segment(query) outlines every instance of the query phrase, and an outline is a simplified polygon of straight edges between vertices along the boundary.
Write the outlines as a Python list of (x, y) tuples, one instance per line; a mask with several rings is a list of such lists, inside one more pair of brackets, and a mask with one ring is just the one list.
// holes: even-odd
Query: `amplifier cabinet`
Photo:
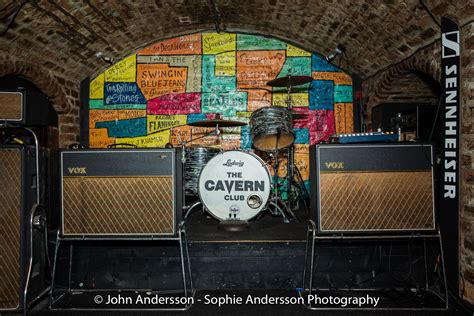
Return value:
[[(1, 145), (0, 150), (0, 271), (0, 311), (5, 310), (18, 310), (23, 308), (23, 292), (27, 271), (29, 240), (29, 214), (36, 200), (36, 182), (35, 149), (29, 146), (11, 145)], [(41, 244), (33, 259), (34, 268), (30, 284), (30, 298), (38, 294), (44, 287), (44, 262), (42, 254), (45, 246)], [(42, 241), (42, 235), (34, 233), (33, 240)]]
[(435, 229), (434, 187), (432, 146), (424, 144), (401, 144), (352, 144), (348, 145), (328, 144), (312, 146), (310, 151), (311, 169), (311, 209), (317, 215), (315, 219), (319, 233), (381, 233), (392, 232), (409, 233), (415, 231), (431, 231)]
[(172, 237), (177, 235), (177, 227), (182, 218), (182, 177), (181, 164), (176, 162), (178, 149), (113, 149), (101, 150), (87, 149), (85, 150), (65, 150), (60, 152), (61, 176), (61, 206), (62, 212), (61, 229), (62, 235), (72, 237), (76, 236), (96, 238), (109, 237), (138, 237), (149, 236)]
[(15, 124), (31, 126), (47, 126), (48, 124), (50, 104), (46, 96), (38, 92), (32, 91), (28, 89), (21, 88), (17, 89), (0, 89), (0, 124), (6, 122), (11, 124)]

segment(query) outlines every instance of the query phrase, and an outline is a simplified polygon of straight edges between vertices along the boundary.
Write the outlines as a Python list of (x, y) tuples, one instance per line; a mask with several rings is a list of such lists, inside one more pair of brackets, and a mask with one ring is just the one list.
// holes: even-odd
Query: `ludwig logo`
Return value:
[(442, 33), (442, 58), (448, 58), (455, 57), (459, 56), (460, 51), (459, 38), (459, 31), (454, 31), (450, 32)]
[(326, 168), (331, 169), (344, 169), (344, 162), (325, 162)]
[(85, 174), (87, 173), (86, 168), (87, 167), (69, 167), (67, 168), (69, 173), (72, 174)]
[(231, 160), (233, 159), (228, 159), (224, 164), (223, 162), (223, 166), (232, 167), (232, 166), (236, 166), (240, 167), (244, 166), (244, 162), (239, 160), (240, 161)]

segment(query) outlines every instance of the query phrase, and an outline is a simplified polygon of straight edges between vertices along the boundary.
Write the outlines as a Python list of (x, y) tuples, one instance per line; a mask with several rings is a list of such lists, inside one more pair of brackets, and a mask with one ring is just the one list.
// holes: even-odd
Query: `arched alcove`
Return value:
[[(323, 57), (274, 38), (242, 33), (210, 33), (204, 32), (177, 37), (156, 42), (119, 61), (91, 80), (89, 87), (89, 143), (91, 147), (104, 147), (126, 143), (141, 147), (164, 147), (168, 142), (177, 147), (182, 142), (203, 136), (209, 130), (187, 126), (191, 122), (212, 118), (218, 113), (225, 119), (237, 120), (248, 123), (253, 112), (266, 106), (286, 106), (287, 93), (284, 87), (277, 88), (268, 86), (267, 82), (273, 79), (288, 76), (309, 76), (313, 79), (312, 83), (296, 87), (296, 92), (291, 94), (293, 110), (306, 114), (306, 118), (295, 121), (296, 162), (304, 171), (303, 179), (309, 180), (309, 145), (328, 140), (335, 132), (353, 131), (352, 88), (352, 77), (341, 69), (327, 62)], [(252, 146), (249, 126), (224, 130), (222, 148), (227, 149), (251, 150)], [(209, 146), (215, 145), (216, 137), (205, 137), (195, 141), (194, 145)]]

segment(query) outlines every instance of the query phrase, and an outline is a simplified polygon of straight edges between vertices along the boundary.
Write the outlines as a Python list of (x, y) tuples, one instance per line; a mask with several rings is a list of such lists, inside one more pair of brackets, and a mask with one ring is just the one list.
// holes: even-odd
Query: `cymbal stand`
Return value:
[[(287, 173), (286, 177), (287, 181), (288, 203), (288, 208), (290, 211), (290, 213), (294, 206), (293, 203), (293, 190), (294, 168), (294, 152), (295, 148), (293, 143), (291, 146), (287, 148)], [(291, 94), (292, 88), (291, 79), (291, 75), (289, 75), (290, 79), (289, 78), (289, 83), (287, 86), (287, 97), (286, 102), (287, 108), (290, 113), (292, 125), (293, 123), (292, 114), (292, 99)]]
[(277, 215), (281, 214), (283, 218), (284, 223), (289, 223), (290, 221), (286, 215), (284, 211), (278, 204), (280, 201), (283, 204), (279, 195), (278, 171), (279, 161), (279, 151), (278, 147), (279, 139), (281, 134), (280, 130), (278, 130), (275, 147), (274, 151), (272, 153), (274, 157), (273, 162), (273, 180), (274, 186), (272, 191), (270, 200), (269, 204), (274, 206), (275, 210), (270, 209), (271, 215)]

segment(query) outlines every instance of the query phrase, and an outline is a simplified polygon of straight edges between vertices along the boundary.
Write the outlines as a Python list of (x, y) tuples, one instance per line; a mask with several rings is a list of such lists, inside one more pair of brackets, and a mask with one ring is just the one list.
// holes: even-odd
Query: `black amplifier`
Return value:
[(435, 230), (433, 161), (432, 146), (424, 144), (400, 144), (349, 144), (345, 145), (333, 144), (311, 146), (310, 150), (311, 172), (311, 210), (315, 212), (318, 231), (322, 233), (361, 232), (381, 233), (386, 232), (406, 232)]
[(32, 126), (47, 126), (48, 123), (51, 106), (46, 96), (41, 93), (32, 90), (32, 89), (19, 88), (15, 89), (0, 89), (0, 123), (5, 123)]
[(61, 207), (62, 211), (61, 230), (63, 236), (108, 237), (161, 236), (177, 236), (178, 225), (182, 218), (182, 176), (181, 165), (178, 161), (177, 156), (178, 149), (107, 149), (65, 150), (60, 153), (61, 173)]

